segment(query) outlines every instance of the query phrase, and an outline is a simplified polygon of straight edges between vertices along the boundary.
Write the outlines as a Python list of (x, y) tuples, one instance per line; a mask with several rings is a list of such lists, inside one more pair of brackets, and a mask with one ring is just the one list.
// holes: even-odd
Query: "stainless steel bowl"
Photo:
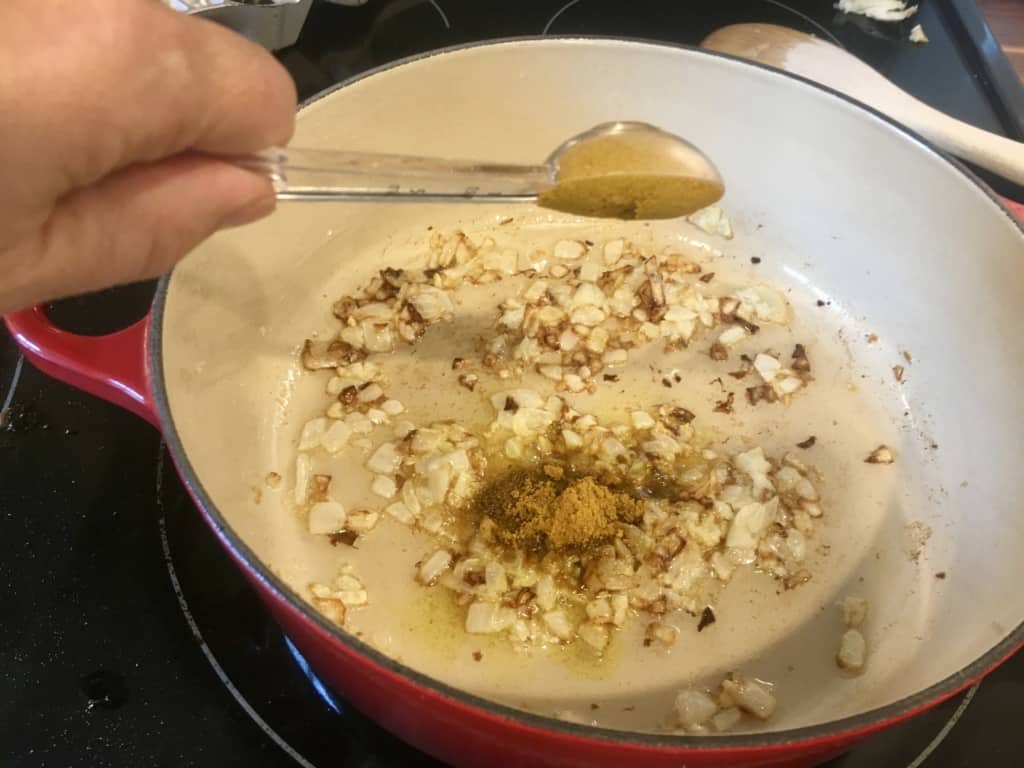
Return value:
[[(314, 0), (162, 0), (173, 9), (187, 13), (203, 15), (238, 32), (253, 41), (272, 51), (287, 47), (295, 43), (302, 29)], [(355, 6), (365, 4), (366, 0), (325, 0), (334, 4)]]

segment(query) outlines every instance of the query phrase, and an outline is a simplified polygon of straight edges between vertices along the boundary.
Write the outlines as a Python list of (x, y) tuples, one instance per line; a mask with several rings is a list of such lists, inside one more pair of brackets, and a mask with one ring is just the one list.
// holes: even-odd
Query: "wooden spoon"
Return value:
[(714, 32), (701, 43), (702, 47), (762, 63), (821, 83), (854, 98), (899, 121), (943, 149), (1018, 184), (1024, 185), (1024, 144), (988, 132), (953, 118), (919, 101), (898, 87), (871, 67), (845, 51), (827, 42), (788, 28), (770, 24), (739, 24), (725, 27)]

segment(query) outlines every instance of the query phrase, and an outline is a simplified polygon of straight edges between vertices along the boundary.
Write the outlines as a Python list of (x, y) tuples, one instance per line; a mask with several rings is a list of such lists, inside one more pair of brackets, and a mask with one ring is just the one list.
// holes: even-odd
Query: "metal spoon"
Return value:
[(385, 200), (513, 202), (537, 202), (551, 208), (578, 214), (622, 218), (666, 218), (689, 214), (721, 198), (725, 187), (715, 166), (698, 148), (679, 137), (643, 122), (617, 122), (601, 124), (562, 143), (542, 165), (513, 165), (401, 155), (275, 147), (257, 154), (232, 159), (238, 164), (268, 173), (273, 179), (279, 200)]

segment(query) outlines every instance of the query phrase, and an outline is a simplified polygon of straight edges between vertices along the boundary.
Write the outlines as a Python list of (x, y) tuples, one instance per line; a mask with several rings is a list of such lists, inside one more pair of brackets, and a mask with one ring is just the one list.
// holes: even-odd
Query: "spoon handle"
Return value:
[(274, 147), (255, 154), (231, 158), (238, 165), (266, 173), (273, 180), (279, 200), (350, 200), (415, 198), (430, 201), (481, 201), (496, 200), (521, 202), (534, 200), (540, 191), (553, 184), (553, 172), (549, 166), (499, 164), (403, 155), (312, 149)]
[(1019, 185), (1024, 185), (1024, 144), (984, 130), (949, 116), (918, 101), (912, 110), (908, 108), (907, 114), (902, 116), (905, 123), (934, 143), (949, 152), (971, 162)]

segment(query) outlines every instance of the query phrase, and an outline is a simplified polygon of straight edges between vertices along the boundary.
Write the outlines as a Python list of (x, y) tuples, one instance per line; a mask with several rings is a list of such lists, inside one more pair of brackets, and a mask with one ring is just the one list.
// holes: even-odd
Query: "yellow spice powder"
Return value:
[(483, 489), (472, 504), (478, 515), (488, 517), (495, 523), (497, 539), (503, 544), (540, 553), (550, 551), (581, 550), (614, 539), (618, 523), (637, 522), (643, 516), (643, 502), (622, 491), (612, 489), (589, 476), (574, 478), (566, 477), (560, 467), (550, 466), (539, 472), (517, 470), (506, 473)]
[(634, 133), (591, 138), (566, 150), (559, 159), (555, 186), (541, 192), (538, 202), (541, 206), (578, 215), (626, 219), (663, 219), (688, 215), (715, 202), (723, 196), (724, 188), (720, 183), (679, 173), (680, 169), (665, 154), (664, 141), (660, 137)]

